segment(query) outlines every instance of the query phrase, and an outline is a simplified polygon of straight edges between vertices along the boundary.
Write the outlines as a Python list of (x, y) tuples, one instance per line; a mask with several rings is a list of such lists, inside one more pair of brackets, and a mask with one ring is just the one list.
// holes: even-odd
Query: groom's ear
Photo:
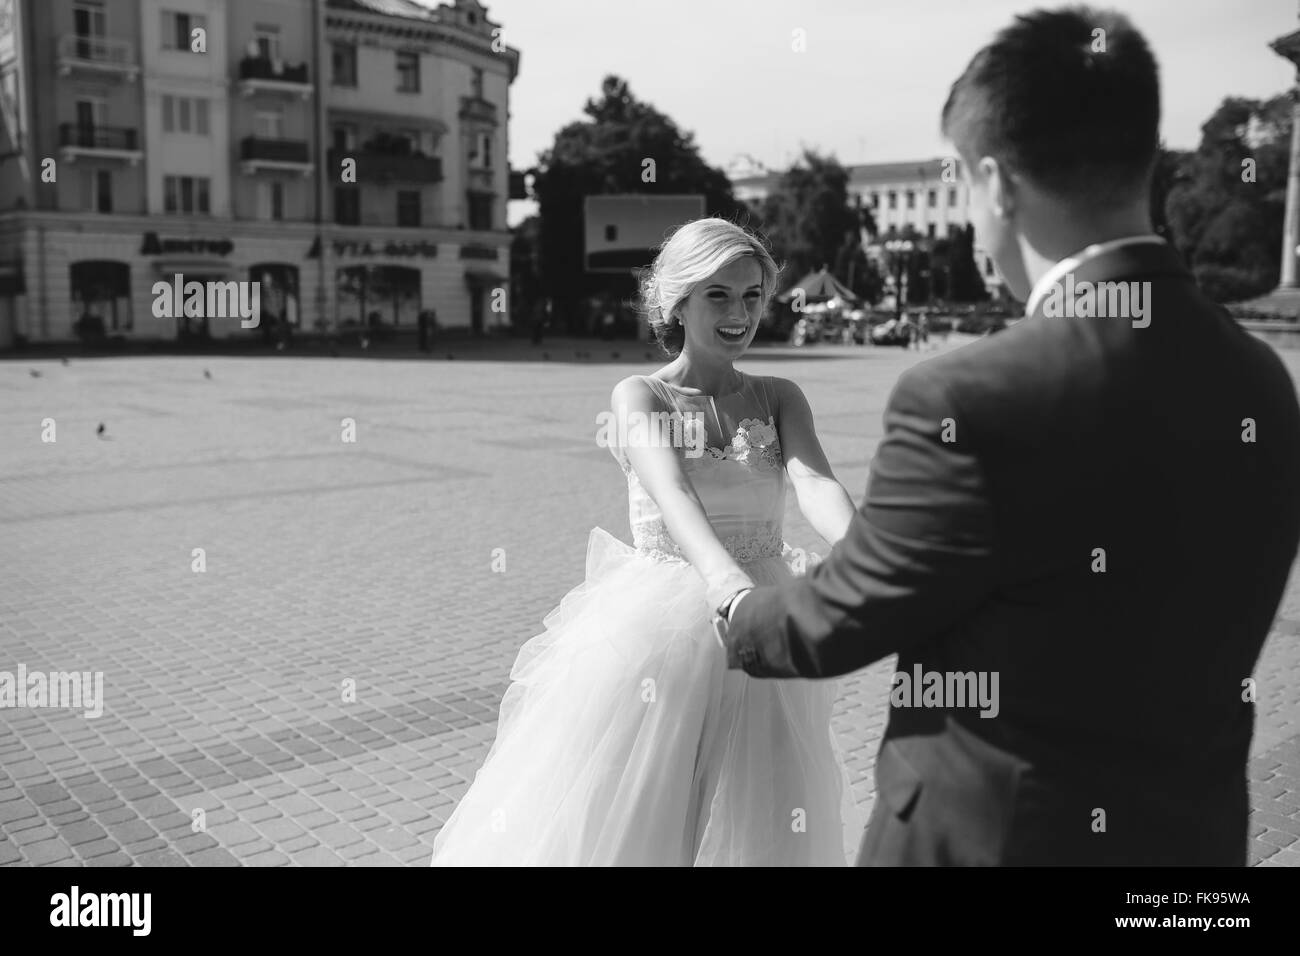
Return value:
[(992, 156), (985, 156), (979, 160), (977, 167), (988, 197), (990, 211), (1000, 219), (1006, 220), (1011, 218), (1015, 211), (1017, 200), (1015, 180), (1007, 167)]

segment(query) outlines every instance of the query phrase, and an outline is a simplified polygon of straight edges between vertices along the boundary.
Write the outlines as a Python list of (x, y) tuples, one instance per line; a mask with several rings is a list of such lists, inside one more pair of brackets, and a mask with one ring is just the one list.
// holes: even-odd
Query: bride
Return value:
[(788, 380), (744, 374), (733, 366), (751, 343), (779, 271), (761, 241), (733, 223), (714, 218), (687, 223), (664, 244), (643, 284), (644, 302), (657, 338), (673, 360), (652, 375), (625, 378), (613, 389), (612, 408), (624, 426), (632, 419), (675, 423), (668, 432), (627, 426), (612, 431), (624, 440), (610, 448), (627, 477), (633, 547), (597, 528), (590, 534), (585, 577), (544, 620), (545, 631), (522, 646), (501, 704), (496, 740), (468, 792), (434, 841), (433, 865), (845, 865), (845, 828), (859, 823), (829, 723), (837, 686), (831, 681), (759, 681), (728, 667), (712, 626), (714, 610), (741, 587), (782, 581), (799, 570), (781, 536), (787, 476), (807, 520), (832, 545), (844, 535), (856, 509), (827, 464), (803, 393)]

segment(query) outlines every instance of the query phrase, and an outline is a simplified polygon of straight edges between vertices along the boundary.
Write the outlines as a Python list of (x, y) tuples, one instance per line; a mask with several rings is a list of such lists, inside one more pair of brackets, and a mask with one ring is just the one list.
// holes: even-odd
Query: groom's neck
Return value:
[(1060, 261), (1075, 255), (1089, 246), (1153, 232), (1147, 201), (1143, 199), (1130, 205), (1109, 210), (1096, 210), (1059, 202), (1041, 202), (1026, 211), (1019, 237), (1027, 273), (1032, 284)]

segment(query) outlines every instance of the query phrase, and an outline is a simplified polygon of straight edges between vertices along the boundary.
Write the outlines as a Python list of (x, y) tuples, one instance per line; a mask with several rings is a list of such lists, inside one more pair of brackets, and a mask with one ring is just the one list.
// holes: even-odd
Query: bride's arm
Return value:
[[(753, 582), (721, 544), (708, 521), (706, 513), (673, 448), (660, 445), (652, 440), (638, 446), (625, 448), (625, 453), (641, 484), (659, 506), (666, 527), (682, 553), (704, 580), (711, 609), (731, 593), (743, 587), (753, 587)], [(649, 420), (653, 412), (662, 410), (651, 388), (634, 376), (620, 382), (612, 392), (611, 406), (615, 416), (620, 418), (640, 412)]]
[(811, 410), (803, 393), (794, 383), (783, 379), (771, 379), (777, 393), (779, 406), (777, 423), (779, 439), (788, 477), (795, 490), (800, 511), (819, 534), (832, 546), (844, 537), (856, 511), (850, 496), (834, 475), (816, 434)]

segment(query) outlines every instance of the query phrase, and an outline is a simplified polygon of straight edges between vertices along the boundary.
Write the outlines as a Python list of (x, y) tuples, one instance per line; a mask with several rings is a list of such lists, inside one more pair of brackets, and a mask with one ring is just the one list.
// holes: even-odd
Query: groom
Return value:
[(941, 121), (962, 159), (977, 233), (1013, 294), (1026, 300), (1026, 318), (1008, 330), (908, 369), (890, 397), (864, 503), (828, 559), (802, 580), (740, 592), (720, 603), (718, 622), (730, 663), (756, 677), (831, 677), (898, 653), (889, 719), (876, 763), (876, 801), (859, 864), (1087, 864), (1244, 865), (1248, 802), (1246, 768), (1255, 712), (1251, 677), (1300, 543), (1300, 416), (1293, 384), (1279, 359), (1202, 294), (1176, 252), (1152, 233), (1148, 202), (1160, 120), (1157, 66), (1143, 37), (1120, 14), (1077, 8), (1023, 15), (978, 53), (952, 88)]

